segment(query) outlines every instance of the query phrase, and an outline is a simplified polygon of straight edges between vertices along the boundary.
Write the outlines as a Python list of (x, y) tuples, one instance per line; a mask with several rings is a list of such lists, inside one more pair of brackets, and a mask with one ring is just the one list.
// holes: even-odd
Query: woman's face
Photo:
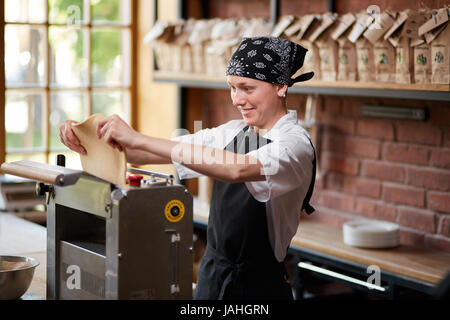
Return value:
[(232, 75), (228, 75), (227, 80), (231, 90), (231, 97), (233, 104), (241, 113), (245, 122), (250, 126), (260, 129), (270, 130), (273, 125), (277, 122), (279, 118), (285, 114), (285, 110), (282, 104), (282, 95), (287, 91), (287, 86), (280, 85), (276, 85), (263, 81)]

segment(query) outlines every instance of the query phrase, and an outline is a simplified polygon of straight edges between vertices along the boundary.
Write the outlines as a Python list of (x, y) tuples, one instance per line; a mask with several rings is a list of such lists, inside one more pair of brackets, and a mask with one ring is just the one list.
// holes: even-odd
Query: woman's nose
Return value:
[(245, 104), (245, 97), (242, 91), (241, 90), (237, 90), (234, 92), (233, 99), (233, 105), (237, 107), (237, 106)]

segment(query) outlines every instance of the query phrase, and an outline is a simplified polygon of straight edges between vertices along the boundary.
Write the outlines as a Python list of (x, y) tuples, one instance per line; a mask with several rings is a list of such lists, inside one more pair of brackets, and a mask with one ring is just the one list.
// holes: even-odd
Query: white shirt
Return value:
[[(283, 261), (287, 252), (288, 247), (297, 230), (303, 202), (308, 190), (312, 176), (314, 152), (309, 140), (309, 133), (298, 123), (296, 110), (288, 110), (287, 114), (280, 119), (263, 137), (272, 140), (272, 142), (246, 154), (257, 158), (262, 165), (266, 179), (262, 181), (250, 181), (245, 183), (249, 191), (255, 199), (266, 204), (266, 211), (269, 239), (275, 255), (278, 261)], [(214, 128), (201, 130), (193, 134), (176, 137), (172, 140), (223, 149), (247, 124), (242, 120), (232, 120), (222, 125)], [(177, 163), (173, 163), (181, 179), (195, 178), (203, 175)]]

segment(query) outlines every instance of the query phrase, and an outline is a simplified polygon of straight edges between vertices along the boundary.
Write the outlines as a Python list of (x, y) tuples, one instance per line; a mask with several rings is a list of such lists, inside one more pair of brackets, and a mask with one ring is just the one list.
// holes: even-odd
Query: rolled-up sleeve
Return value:
[(291, 139), (275, 141), (247, 154), (256, 158), (262, 163), (262, 172), (265, 176), (265, 180), (246, 182), (246, 186), (255, 199), (261, 202), (266, 202), (295, 189), (299, 189), (299, 194), (306, 195), (312, 176), (314, 151), (307, 137), (298, 137), (295, 139)]
[[(208, 146), (223, 149), (229, 139), (231, 139), (241, 126), (242, 121), (232, 120), (224, 124), (214, 128), (208, 128), (200, 130), (192, 134), (183, 135), (171, 138), (172, 141), (187, 143), (200, 146)], [(177, 162), (173, 162), (175, 168), (181, 180), (182, 179), (188, 179), (203, 176), (203, 174), (197, 172)], [(199, 155), (201, 161), (202, 154)]]

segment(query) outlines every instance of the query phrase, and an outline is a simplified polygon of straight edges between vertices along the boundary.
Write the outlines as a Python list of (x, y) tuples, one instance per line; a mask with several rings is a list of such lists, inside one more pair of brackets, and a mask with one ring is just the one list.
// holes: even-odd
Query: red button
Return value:
[(128, 177), (130, 187), (131, 186), (140, 186), (140, 182), (143, 178), (143, 176), (141, 175), (134, 174), (130, 174)]

